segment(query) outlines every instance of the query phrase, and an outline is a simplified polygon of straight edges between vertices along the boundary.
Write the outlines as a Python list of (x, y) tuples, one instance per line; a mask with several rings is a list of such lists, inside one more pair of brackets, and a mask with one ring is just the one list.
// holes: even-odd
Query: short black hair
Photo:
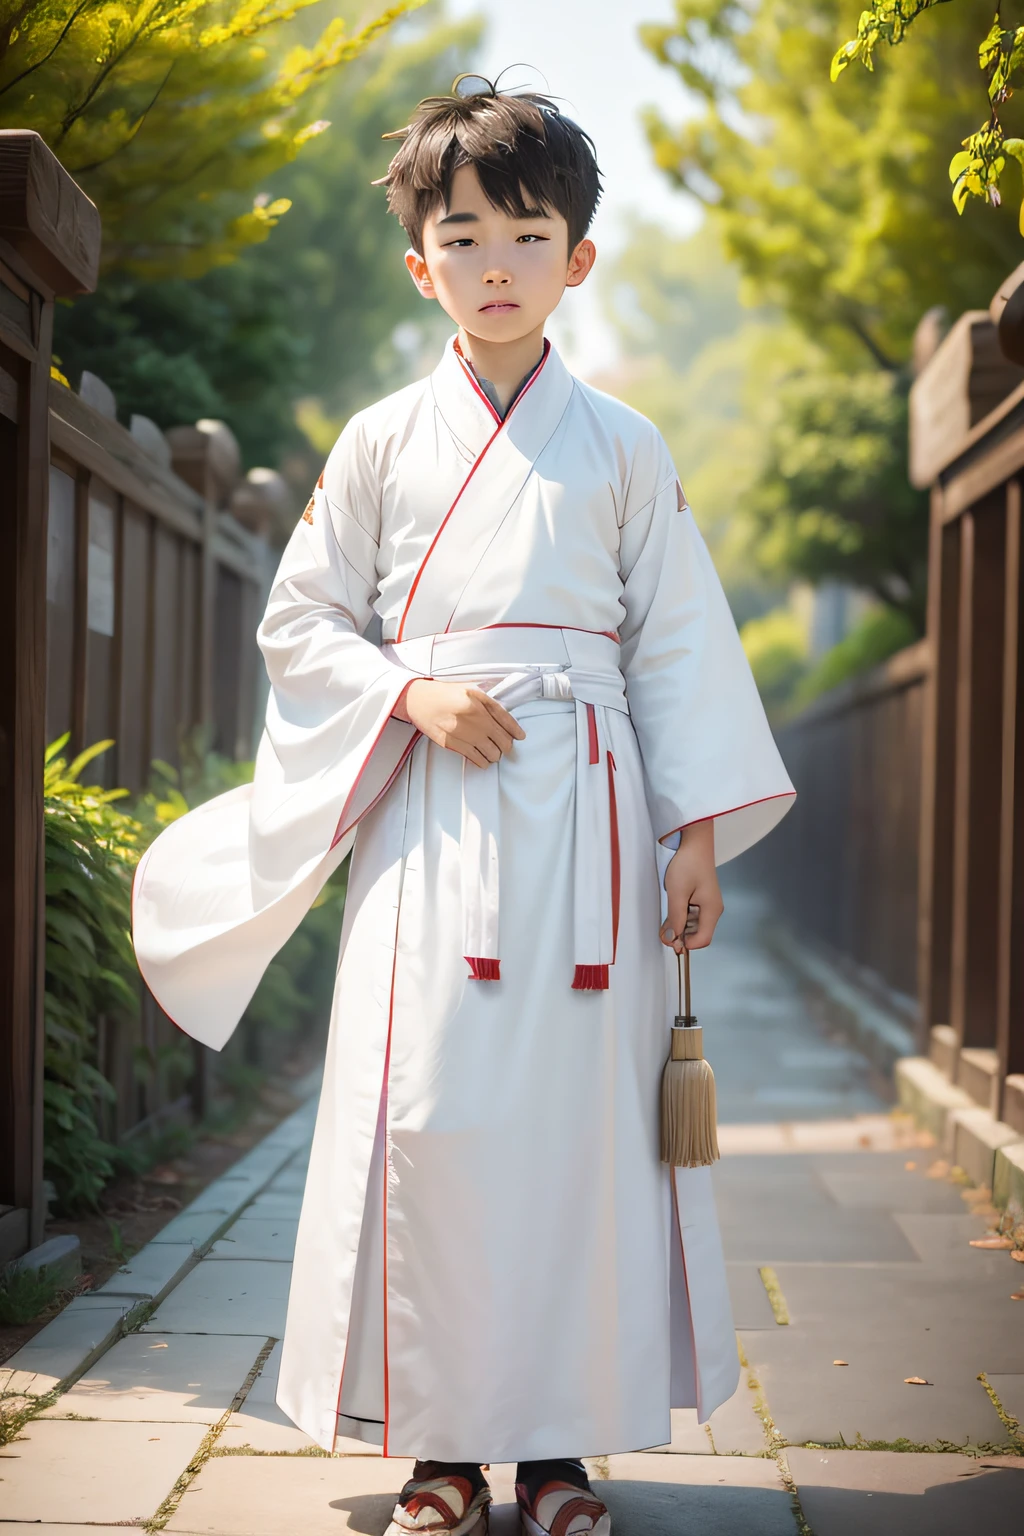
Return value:
[(556, 211), (567, 220), (570, 254), (588, 230), (601, 195), (600, 174), (591, 138), (547, 97), (534, 93), (504, 94), (492, 87), (489, 93), (429, 97), (419, 103), (408, 126), (384, 137), (403, 141), (380, 184), (386, 186), (389, 208), (398, 218), (417, 252), (422, 254), (423, 224), (438, 205), (448, 208), (454, 175), (462, 166), (473, 165), (489, 203), (513, 217), (527, 217), (531, 206)]

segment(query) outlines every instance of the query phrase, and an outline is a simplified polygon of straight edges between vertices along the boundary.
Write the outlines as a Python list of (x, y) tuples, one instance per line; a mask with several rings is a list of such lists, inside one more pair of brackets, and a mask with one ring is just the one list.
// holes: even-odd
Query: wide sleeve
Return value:
[(396, 702), (415, 674), (389, 661), (365, 635), (375, 594), (380, 472), (374, 460), (374, 444), (357, 417), (341, 437), (281, 561), (258, 637), (271, 682), (265, 730), (257, 754), (253, 782), (205, 803), (167, 827), (146, 852), (137, 869), (133, 892), (133, 939), (141, 973), (163, 1010), (186, 1032), (218, 1050), (231, 1035), (270, 960), (291, 934), (349, 847), (356, 823), (387, 789), (416, 741), (415, 728), (390, 717)]
[(414, 674), (388, 659), (364, 634), (373, 616), (380, 521), (380, 468), (374, 458), (375, 445), (357, 417), (339, 440), (282, 557), (258, 636), (271, 684), (265, 731), (257, 756), (250, 837), (253, 891), (257, 904), (273, 898), (307, 861), (317, 857), (354, 826), (386, 789), (416, 734), (411, 726), (390, 718), (395, 705)]
[(630, 711), (642, 755), (650, 814), (658, 841), (671, 848), (678, 846), (680, 829), (697, 822), (714, 819), (716, 863), (733, 858), (769, 832), (791, 806), (794, 791), (773, 738), (722, 587), (666, 451), (658, 455), (655, 493), (636, 511), (629, 509), (621, 530), (620, 559), (626, 617), (620, 628), (623, 668)]

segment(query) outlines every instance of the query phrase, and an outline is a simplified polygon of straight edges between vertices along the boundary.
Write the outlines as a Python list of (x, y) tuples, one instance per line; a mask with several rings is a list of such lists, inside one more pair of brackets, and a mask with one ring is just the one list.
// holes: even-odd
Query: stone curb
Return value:
[(315, 1090), (303, 1105), (203, 1192), (98, 1290), (77, 1297), (0, 1369), (0, 1395), (34, 1400), (68, 1388), (124, 1335), (135, 1330), (188, 1274), (249, 1204), (261, 1194), (308, 1143), (316, 1110)]
[(780, 921), (773, 919), (765, 923), (763, 934), (767, 947), (807, 985), (819, 994), (831, 1021), (879, 1069), (890, 1074), (900, 1059), (912, 1055), (916, 1049), (913, 1032), (898, 1014), (884, 1007), (865, 989), (850, 979), (822, 953), (809, 945), (806, 939), (799, 939)]

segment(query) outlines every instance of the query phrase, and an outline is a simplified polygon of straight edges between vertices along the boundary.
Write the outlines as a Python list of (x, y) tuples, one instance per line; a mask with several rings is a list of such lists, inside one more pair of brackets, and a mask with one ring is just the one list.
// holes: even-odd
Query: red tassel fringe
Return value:
[(609, 985), (609, 969), (608, 964), (602, 965), (576, 965), (572, 986), (572, 990), (607, 990)]
[(471, 969), (471, 979), (494, 981), (500, 980), (500, 962), (497, 958), (467, 957), (466, 960)]

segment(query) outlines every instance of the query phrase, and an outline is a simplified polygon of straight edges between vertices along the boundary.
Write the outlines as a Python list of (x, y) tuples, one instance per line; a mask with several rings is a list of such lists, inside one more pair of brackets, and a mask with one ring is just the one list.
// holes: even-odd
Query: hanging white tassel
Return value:
[[(689, 953), (685, 947), (677, 958), (680, 975), (680, 1011), (675, 1018), (671, 1033), (671, 1052), (663, 1073), (661, 1099), (661, 1161), (675, 1167), (709, 1166), (720, 1157), (717, 1135), (717, 1111), (715, 1081), (711, 1067), (703, 1057), (702, 1030), (691, 1011)], [(685, 971), (685, 1012), (683, 1008), (683, 979)]]

